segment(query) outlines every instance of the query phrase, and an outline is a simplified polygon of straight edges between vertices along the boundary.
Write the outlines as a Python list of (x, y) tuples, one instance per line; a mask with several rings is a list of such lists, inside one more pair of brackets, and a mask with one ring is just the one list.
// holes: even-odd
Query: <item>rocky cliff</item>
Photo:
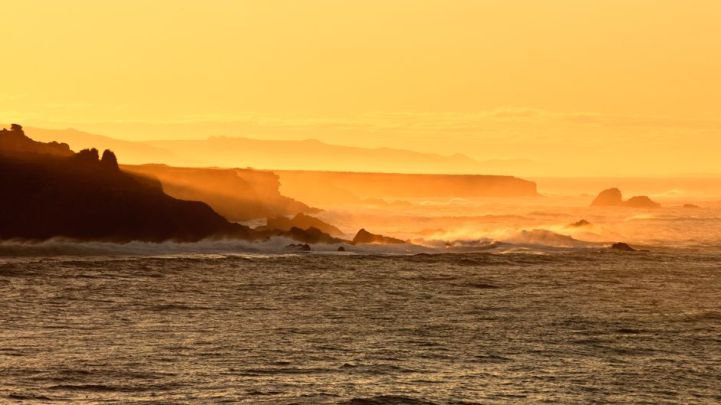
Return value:
[(316, 210), (300, 202), (281, 195), (279, 191), (280, 186), (278, 176), (272, 172), (247, 169), (189, 168), (181, 168), (155, 164), (146, 165), (124, 165), (123, 170), (133, 173), (155, 178), (159, 180), (165, 192), (171, 196), (179, 199), (203, 201), (230, 221), (245, 221), (253, 219), (275, 217), (313, 212)]
[(274, 171), (280, 177), (281, 193), (321, 207), (323, 204), (357, 202), (367, 199), (388, 198), (468, 198), (491, 197), (538, 197), (536, 183), (509, 176), (461, 175), (409, 174), (337, 172), (305, 171)]

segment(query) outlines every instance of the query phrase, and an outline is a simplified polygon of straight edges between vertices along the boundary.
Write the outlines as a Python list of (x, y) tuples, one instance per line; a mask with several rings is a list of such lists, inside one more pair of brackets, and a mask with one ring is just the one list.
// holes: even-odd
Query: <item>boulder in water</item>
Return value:
[(625, 251), (629, 252), (636, 251), (636, 250), (626, 243), (621, 242), (617, 242), (617, 243), (612, 244), (610, 248), (613, 250)]

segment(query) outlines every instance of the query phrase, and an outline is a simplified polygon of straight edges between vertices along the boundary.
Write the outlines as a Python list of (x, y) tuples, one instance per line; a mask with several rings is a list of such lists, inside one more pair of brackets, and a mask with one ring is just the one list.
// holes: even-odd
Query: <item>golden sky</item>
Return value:
[[(244, 136), (274, 139), (316, 138), (330, 143), (374, 147), (387, 146), (451, 154), (460, 152), (479, 159), (520, 158), (571, 166), (586, 174), (622, 174), (721, 173), (721, 9), (721, 1), (715, 0), (156, 0), (99, 1), (95, 0), (26, 0), (0, 2), (0, 44), (5, 56), (0, 69), (0, 121), (55, 128), (72, 127), (131, 140), (201, 137), (213, 135)], [(604, 162), (616, 162), (613, 172)]]

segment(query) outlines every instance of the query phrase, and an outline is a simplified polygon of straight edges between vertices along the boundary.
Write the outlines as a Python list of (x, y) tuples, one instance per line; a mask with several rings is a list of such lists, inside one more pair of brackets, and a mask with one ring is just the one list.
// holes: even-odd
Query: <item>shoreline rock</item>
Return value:
[(408, 242), (399, 239), (371, 233), (364, 229), (360, 229), (352, 240), (352, 244), (404, 244)]
[(633, 252), (638, 250), (636, 249), (635, 249), (626, 243), (622, 242), (615, 242), (617, 243), (613, 243), (610, 247), (611, 250), (623, 251), (628, 252)]

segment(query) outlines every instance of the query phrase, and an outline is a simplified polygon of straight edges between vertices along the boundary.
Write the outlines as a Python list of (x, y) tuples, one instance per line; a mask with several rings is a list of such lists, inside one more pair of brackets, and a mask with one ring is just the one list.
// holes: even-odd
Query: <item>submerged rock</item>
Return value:
[(346, 250), (347, 249), (343, 246), (339, 246), (341, 247), (338, 247), (337, 251), (340, 252), (345, 252)]
[(618, 242), (611, 245), (610, 249), (614, 250), (625, 251), (636, 251), (636, 250), (626, 243), (620, 242)]

